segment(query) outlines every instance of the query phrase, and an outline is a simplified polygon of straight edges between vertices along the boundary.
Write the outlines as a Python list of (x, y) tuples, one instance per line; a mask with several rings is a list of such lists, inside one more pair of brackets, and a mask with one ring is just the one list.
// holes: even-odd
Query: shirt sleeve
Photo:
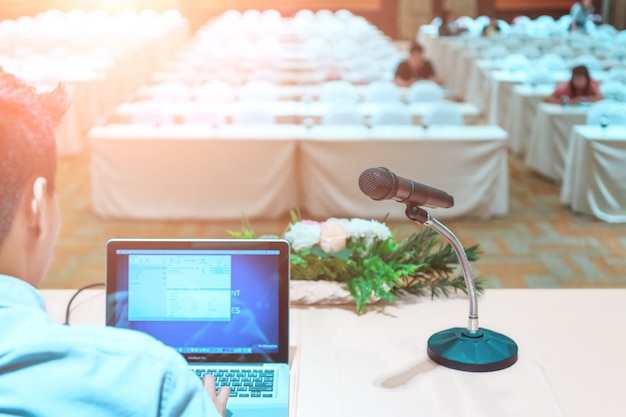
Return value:
[(213, 403), (205, 391), (200, 379), (189, 368), (186, 362), (177, 353), (173, 352), (171, 366), (164, 373), (161, 387), (159, 413), (159, 417), (221, 417)]
[(570, 97), (571, 93), (569, 87), (569, 82), (566, 82), (559, 84), (555, 89), (552, 94), (553, 97), (559, 98), (563, 96), (567, 96)]
[(410, 73), (407, 62), (403, 60), (398, 66), (395, 73), (395, 76), (408, 81), (410, 77)]

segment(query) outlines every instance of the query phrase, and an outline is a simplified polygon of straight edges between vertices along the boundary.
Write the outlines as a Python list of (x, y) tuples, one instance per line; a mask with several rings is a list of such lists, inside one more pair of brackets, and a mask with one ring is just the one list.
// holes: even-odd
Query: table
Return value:
[(330, 126), (316, 125), (308, 129), (303, 125), (225, 125), (215, 128), (206, 125), (178, 124), (159, 126), (136, 124), (98, 126), (90, 131), (91, 157), (90, 161), (92, 204), (95, 214), (107, 218), (170, 219), (202, 218), (207, 219), (278, 218), (299, 207), (318, 219), (340, 216), (381, 219), (389, 212), (390, 218), (405, 219), (403, 206), (392, 201), (374, 202), (361, 193), (358, 187), (359, 174), (367, 168), (386, 165), (398, 174), (447, 191), (456, 197), (454, 208), (432, 210), (432, 214), (443, 218), (464, 217), (483, 219), (508, 214), (507, 133), (497, 126), (432, 126), (426, 132), (421, 126), (382, 126), (369, 129), (364, 126)]
[(444, 190), (455, 197), (455, 206), (448, 209), (429, 209), (430, 214), (440, 218), (463, 217), (483, 219), (506, 215), (508, 211), (507, 133), (497, 126), (434, 126), (426, 130), (418, 126), (379, 126), (368, 130), (361, 127), (346, 127), (340, 130), (332, 126), (316, 126), (309, 137), (301, 142), (299, 158), (303, 193), (301, 206), (315, 217), (321, 219), (331, 216), (344, 216), (382, 219), (388, 214), (390, 219), (406, 219), (403, 205), (393, 201), (374, 201), (365, 196), (358, 187), (358, 178), (364, 170), (371, 167), (386, 166), (398, 175)]
[(525, 164), (529, 167), (534, 169), (548, 179), (558, 182), (562, 181), (569, 139), (571, 130), (574, 125), (585, 124), (589, 106), (563, 106), (556, 104), (540, 103), (538, 108), (534, 125), (528, 143), (525, 158)]
[(614, 223), (626, 223), (626, 126), (609, 126), (603, 129), (599, 126), (584, 126), (574, 126), (570, 138), (569, 150), (567, 155), (561, 192), (561, 202), (570, 207), (575, 211), (594, 216), (602, 221)]
[(267, 127), (227, 125), (216, 129), (209, 126), (188, 124), (157, 127), (149, 125), (98, 126), (88, 133), (91, 150), (90, 164), (92, 205), (95, 213), (105, 218), (188, 219), (280, 218), (298, 206), (298, 193), (294, 158), (297, 139), (306, 133), (306, 126), (276, 125)]
[(515, 85), (513, 88), (513, 94), (509, 112), (508, 123), (504, 127), (509, 133), (509, 145), (513, 152), (523, 155), (526, 151), (527, 144), (532, 131), (532, 127), (535, 123), (535, 119), (538, 105), (543, 99), (551, 94), (554, 89), (553, 85), (539, 85), (535, 86), (525, 85)]
[[(558, 417), (618, 416), (624, 413), (622, 380), (626, 372), (626, 337), (620, 329), (626, 316), (626, 289), (489, 289), (479, 300), (481, 326), (510, 336), (519, 345), (519, 361), (510, 368), (492, 373), (472, 373), (452, 370), (438, 365), (427, 358), (426, 342), (433, 333), (452, 327), (464, 327), (468, 306), (467, 297), (455, 296), (449, 299), (403, 298), (394, 305), (379, 305), (359, 317), (352, 307), (318, 307), (292, 306), (290, 313), (291, 391), (290, 416), (295, 417), (323, 416), (364, 417), (422, 415), (445, 416), (517, 417), (526, 416)], [(75, 300), (70, 323), (104, 323), (104, 290), (87, 290)], [(74, 290), (41, 290), (50, 315), (57, 323), (63, 320), (66, 304)]]

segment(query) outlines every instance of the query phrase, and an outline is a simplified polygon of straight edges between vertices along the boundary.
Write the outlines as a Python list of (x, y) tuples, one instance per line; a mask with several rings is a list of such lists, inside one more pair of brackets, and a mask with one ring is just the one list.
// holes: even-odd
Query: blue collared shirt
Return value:
[(200, 379), (191, 372), (181, 355), (147, 335), (138, 332), (95, 325), (64, 326), (54, 323), (46, 313), (44, 302), (37, 290), (28, 283), (9, 276), (0, 275), (0, 416), (24, 415), (42, 417), (76, 417), (193, 416), (220, 416), (203, 388)]

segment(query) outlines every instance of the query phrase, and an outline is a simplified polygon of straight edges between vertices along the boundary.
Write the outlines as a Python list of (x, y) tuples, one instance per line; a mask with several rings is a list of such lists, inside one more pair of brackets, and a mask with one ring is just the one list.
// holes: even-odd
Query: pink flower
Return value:
[(325, 222), (320, 225), (321, 228), (319, 244), (323, 251), (330, 254), (346, 249), (346, 242), (348, 237), (345, 228), (341, 223), (331, 222)]

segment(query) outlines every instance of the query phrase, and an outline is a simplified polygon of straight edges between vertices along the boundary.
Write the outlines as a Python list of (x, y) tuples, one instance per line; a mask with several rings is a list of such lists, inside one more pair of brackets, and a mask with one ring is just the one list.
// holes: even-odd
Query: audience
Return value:
[(585, 26), (587, 22), (595, 22), (599, 21), (598, 16), (594, 14), (594, 6), (592, 0), (582, 0), (574, 3), (570, 10), (570, 14), (572, 18), (572, 22), (570, 26), (570, 30), (574, 31), (578, 30), (582, 31), (586, 31)]
[(426, 79), (439, 82), (438, 78), (436, 76), (432, 65), (424, 56), (422, 47), (417, 44), (413, 44), (410, 49), (409, 58), (401, 62), (398, 66), (395, 73), (394, 80), (395, 84), (402, 87), (408, 87), (417, 81)]
[(448, 10), (444, 10), (442, 22), (440, 26), (438, 31), (440, 36), (455, 36), (460, 34), (464, 32), (467, 28), (462, 27), (459, 22), (456, 16), (452, 11)]
[(57, 160), (54, 130), (66, 110), (66, 92), (59, 86), (52, 93), (39, 93), (0, 68), (0, 242), (0, 382), (0, 414), (46, 417), (71, 416), (152, 416), (191, 417), (224, 415), (231, 389), (225, 387), (216, 392), (215, 381), (212, 376), (201, 381), (190, 369), (180, 354), (142, 333), (101, 326), (67, 326), (56, 324), (47, 316), (43, 299), (36, 289), (48, 266), (60, 227), (60, 216), (55, 191), (56, 164)]
[(500, 32), (500, 29), (496, 18), (494, 17), (490, 17), (488, 22), (484, 27), (482, 31), (482, 36), (491, 36)]
[(585, 102), (592, 102), (600, 100), (603, 98), (598, 85), (597, 81), (592, 79), (586, 66), (581, 65), (573, 68), (571, 78), (569, 81), (559, 84), (551, 95), (547, 97), (544, 101), (549, 103), (578, 104)]

